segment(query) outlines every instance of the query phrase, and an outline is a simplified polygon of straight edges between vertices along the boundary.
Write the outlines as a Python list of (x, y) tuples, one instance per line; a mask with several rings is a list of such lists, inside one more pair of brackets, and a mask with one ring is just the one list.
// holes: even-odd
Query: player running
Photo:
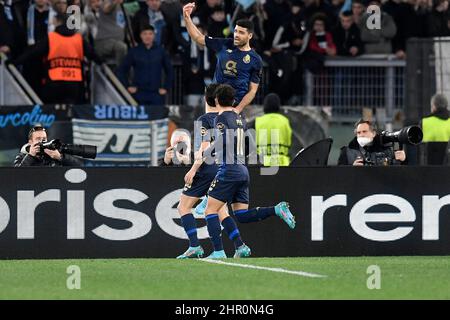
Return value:
[[(197, 227), (195, 218), (191, 212), (194, 205), (199, 199), (207, 194), (209, 188), (217, 173), (218, 167), (215, 163), (209, 164), (196, 161), (190, 170), (185, 176), (185, 186), (181, 196), (178, 208), (182, 224), (189, 238), (189, 248), (181, 255), (176, 258), (178, 259), (199, 258), (203, 256), (205, 250), (200, 246), (197, 234)], [(200, 132), (201, 137), (195, 137), (196, 144), (200, 141), (202, 150), (207, 149), (212, 139), (211, 132), (214, 127), (214, 120), (218, 114), (217, 108), (215, 106), (215, 91), (219, 84), (210, 84), (205, 91), (205, 114), (198, 118), (197, 123), (201, 123), (201, 129), (195, 132)], [(219, 219), (226, 232), (228, 233), (229, 237), (234, 243), (236, 250), (235, 258), (241, 257), (239, 249), (243, 244), (239, 231), (233, 218), (229, 216), (226, 204), (217, 211)]]
[[(207, 258), (226, 258), (221, 238), (221, 232), (218, 213), (226, 203), (230, 203), (234, 214), (237, 220), (242, 223), (256, 222), (277, 215), (293, 229), (295, 225), (295, 219), (290, 211), (286, 202), (281, 202), (274, 207), (260, 207), (249, 209), (249, 173), (245, 163), (245, 122), (233, 107), (235, 90), (228, 85), (220, 85), (216, 90), (216, 105), (219, 111), (214, 123), (217, 134), (215, 140), (209, 148), (203, 152), (201, 158), (205, 160), (205, 155), (209, 154), (213, 147), (220, 163), (218, 171), (209, 189), (207, 206), (205, 214), (208, 230), (214, 250)], [(250, 247), (243, 245), (236, 250), (236, 254), (244, 257), (250, 255)]]

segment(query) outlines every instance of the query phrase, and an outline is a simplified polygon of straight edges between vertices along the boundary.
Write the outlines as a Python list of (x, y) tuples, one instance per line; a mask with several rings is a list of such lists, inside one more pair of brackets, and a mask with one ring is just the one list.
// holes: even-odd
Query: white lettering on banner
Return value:
[(346, 195), (335, 195), (324, 201), (322, 196), (312, 196), (311, 199), (311, 241), (323, 241), (323, 235), (324, 229), (323, 222), (324, 218), (323, 217), (326, 210), (332, 207), (337, 206), (347, 206), (347, 199)]
[[(181, 218), (176, 207), (176, 205), (179, 201), (183, 189), (178, 189), (168, 194), (161, 199), (158, 204), (156, 208), (155, 215), (156, 220), (161, 229), (171, 236), (181, 239), (188, 239), (188, 237), (183, 227), (182, 227), (173, 220)], [(199, 239), (205, 239), (209, 237), (206, 225), (197, 229), (197, 235)], [(196, 218), (200, 218), (197, 215)]]
[(438, 196), (432, 195), (427, 196), (423, 196), (422, 205), (423, 203), (422, 216), (423, 221), (422, 236), (422, 240), (439, 240), (439, 215), (441, 208), (447, 205), (450, 205), (450, 195), (445, 196), (441, 198)]
[[(67, 190), (67, 239), (85, 239), (85, 191), (81, 190)], [(65, 174), (65, 178), (67, 181), (75, 184), (84, 182), (87, 178), (86, 172), (80, 169), (70, 169)]]
[[(400, 227), (387, 231), (380, 231), (370, 228), (367, 224), (367, 222), (414, 222), (416, 219), (414, 209), (410, 203), (403, 198), (394, 195), (386, 194), (377, 194), (364, 198), (355, 204), (349, 214), (350, 224), (355, 232), (362, 237), (375, 241), (392, 241), (400, 239), (409, 234), (413, 229), (413, 227)], [(397, 213), (368, 213), (367, 210), (372, 207), (381, 204), (386, 204), (397, 207), (400, 211)]]
[(35, 229), (35, 209), (41, 204), (48, 202), (60, 202), (61, 194), (60, 190), (56, 189), (49, 189), (35, 196), (35, 191), (17, 191), (17, 235), (18, 239), (34, 239)]
[[(137, 205), (148, 199), (148, 194), (135, 189), (120, 188), (105, 190), (99, 194), (89, 196), (94, 199), (92, 203), (87, 203), (85, 198), (88, 191), (79, 184), (78, 190), (47, 189), (38, 194), (33, 190), (17, 190), (17, 239), (35, 239), (35, 222), (36, 208), (49, 202), (57, 202), (52, 218), (57, 214), (62, 214), (66, 208), (67, 226), (67, 239), (86, 239), (86, 205), (91, 212), (92, 208), (100, 215), (115, 220), (126, 221), (131, 227), (119, 229), (103, 224), (92, 230), (93, 234), (104, 239), (118, 241), (126, 241), (140, 238), (148, 234), (152, 227), (152, 222), (147, 211), (143, 212), (127, 208), (118, 207), (114, 203), (121, 200)], [(324, 241), (324, 230), (328, 230), (326, 226), (326, 212), (342, 215), (338, 219), (345, 222), (348, 214), (348, 223), (355, 233), (368, 240), (385, 242), (399, 240), (409, 235), (415, 229), (421, 228), (410, 224), (416, 222), (416, 213), (411, 203), (405, 198), (390, 194), (375, 194), (363, 198), (347, 208), (348, 203), (347, 194), (335, 194), (326, 199), (321, 195), (311, 196), (311, 241)], [(173, 237), (180, 239), (187, 239), (184, 229), (179, 222), (180, 218), (176, 207), (183, 189), (177, 189), (164, 196), (157, 204), (155, 210), (156, 222), (164, 232)], [(421, 197), (422, 203), (422, 240), (435, 241), (439, 240), (440, 214), (442, 208), (450, 206), (450, 195), (425, 195)], [(11, 220), (11, 210), (8, 202), (0, 196), (0, 234), (6, 230)], [(64, 176), (69, 185), (84, 183), (87, 179), (87, 172), (81, 169), (68, 169)], [(385, 212), (368, 212), (377, 205), (388, 205), (396, 208), (397, 210)], [(391, 226), (388, 230), (384, 227), (382, 231), (368, 227), (372, 223), (404, 224)], [(198, 238), (203, 239), (208, 238), (207, 226), (198, 228)], [(38, 219), (49, 219), (48, 215), (40, 210)], [(203, 217), (195, 215), (197, 219)]]
[(9, 207), (7, 203), (4, 199), (0, 197), (0, 234), (5, 230), (9, 223), (10, 219), (10, 211)]
[(133, 202), (134, 204), (138, 204), (149, 198), (144, 192), (132, 189), (114, 189), (103, 192), (96, 197), (94, 201), (94, 209), (100, 214), (106, 217), (121, 220), (125, 220), (130, 222), (132, 226), (126, 229), (120, 230), (112, 228), (104, 224), (93, 230), (93, 233), (104, 239), (122, 241), (137, 239), (146, 235), (151, 229), (152, 224), (149, 216), (142, 212), (128, 209), (125, 209), (114, 206), (114, 202), (118, 200), (127, 200)]
[[(413, 230), (414, 226), (400, 227), (386, 231), (381, 231), (375, 230), (367, 226), (368, 222), (374, 223), (415, 222), (416, 218), (416, 214), (411, 204), (405, 199), (396, 195), (382, 194), (376, 194), (364, 198), (357, 202), (352, 208), (349, 215), (350, 225), (355, 232), (362, 237), (374, 241), (393, 241), (401, 239), (408, 235)], [(439, 215), (441, 208), (450, 204), (450, 195), (440, 198), (437, 196), (422, 196), (423, 209), (422, 228), (422, 240), (439, 240)], [(347, 195), (335, 195), (324, 201), (322, 196), (311, 196), (311, 241), (324, 241), (324, 215), (327, 210), (333, 207), (347, 205)], [(399, 209), (399, 213), (371, 213), (365, 212), (371, 207), (378, 205), (390, 205)]]

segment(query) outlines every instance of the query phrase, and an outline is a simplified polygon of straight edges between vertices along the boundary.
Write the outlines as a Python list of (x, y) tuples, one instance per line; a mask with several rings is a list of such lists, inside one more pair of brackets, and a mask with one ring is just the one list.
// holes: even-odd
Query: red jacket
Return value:
[[(311, 35), (308, 47), (311, 50), (324, 55), (328, 55), (325, 49), (319, 46), (319, 43), (317, 38), (315, 32), (312, 32)], [(333, 40), (332, 36), (330, 32), (326, 32), (325, 34), (325, 38), (327, 45), (328, 48), (332, 48), (336, 53), (336, 47), (333, 41)]]

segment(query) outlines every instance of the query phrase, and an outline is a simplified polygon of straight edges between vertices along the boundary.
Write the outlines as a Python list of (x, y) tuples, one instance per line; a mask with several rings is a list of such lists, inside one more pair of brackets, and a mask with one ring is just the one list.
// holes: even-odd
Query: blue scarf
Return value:
[[(35, 44), (36, 43), (35, 38), (35, 30), (34, 32), (35, 26), (35, 5), (31, 4), (28, 9), (27, 14), (27, 42), (30, 46)], [(48, 27), (48, 32), (54, 31), (55, 28), (53, 24), (53, 19), (56, 15), (56, 12), (50, 5), (47, 23)]]

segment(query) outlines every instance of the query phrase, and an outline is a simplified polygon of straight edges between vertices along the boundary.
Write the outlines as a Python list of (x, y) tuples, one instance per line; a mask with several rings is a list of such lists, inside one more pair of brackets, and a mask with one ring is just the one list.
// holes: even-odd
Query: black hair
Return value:
[(208, 106), (212, 107), (216, 107), (215, 98), (216, 97), (215, 92), (219, 85), (218, 83), (211, 83), (213, 84), (209, 84), (205, 89), (205, 99)]
[(350, 10), (348, 10), (343, 12), (340, 14), (344, 17), (349, 17), (353, 16), (353, 12)]
[(218, 5), (214, 6), (211, 10), (211, 14), (215, 13), (216, 12), (224, 12), (225, 10), (224, 6), (220, 5)]
[(239, 26), (243, 28), (246, 28), (249, 33), (254, 33), (254, 26), (253, 22), (247, 19), (240, 19), (236, 21), (236, 26)]
[(217, 99), (220, 106), (225, 107), (233, 106), (234, 101), (235, 91), (230, 85), (224, 84), (220, 84), (215, 91), (215, 95)]
[(155, 32), (155, 30), (154, 26), (148, 23), (142, 23), (140, 26), (139, 31), (140, 33), (147, 30), (151, 30), (151, 31)]
[(41, 124), (37, 124), (33, 126), (29, 131), (28, 135), (28, 139), (31, 140), (32, 138), (33, 133), (38, 131), (42, 131), (46, 132), (46, 130)]
[(355, 132), (357, 128), (360, 124), (368, 124), (371, 131), (376, 132), (377, 132), (377, 128), (378, 130), (376, 123), (373, 122), (369, 120), (367, 120), (361, 119), (357, 121), (354, 126)]
[(264, 113), (276, 113), (280, 111), (280, 107), (281, 103), (280, 98), (277, 94), (273, 93), (269, 93), (264, 99), (263, 106), (264, 104)]

